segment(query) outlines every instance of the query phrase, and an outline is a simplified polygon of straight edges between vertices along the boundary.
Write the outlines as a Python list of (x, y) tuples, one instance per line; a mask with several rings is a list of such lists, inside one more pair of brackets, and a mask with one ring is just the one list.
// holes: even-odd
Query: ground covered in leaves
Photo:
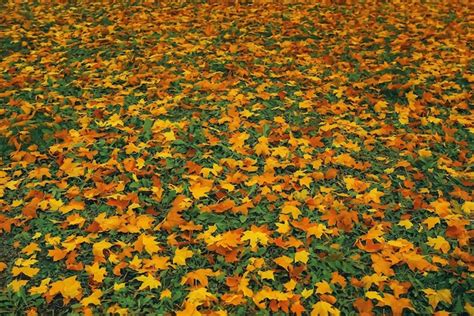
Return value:
[(266, 315), (424, 314), (473, 313), (473, 256), (469, 246), (473, 225), (473, 147), (472, 86), (474, 81), (472, 51), (472, 12), (465, 2), (442, 1), (426, 4), (319, 4), (212, 6), (205, 4), (179, 6), (90, 4), (79, 6), (43, 4), (2, 4), (0, 16), (0, 312), (23, 314), (80, 313), (91, 314)]

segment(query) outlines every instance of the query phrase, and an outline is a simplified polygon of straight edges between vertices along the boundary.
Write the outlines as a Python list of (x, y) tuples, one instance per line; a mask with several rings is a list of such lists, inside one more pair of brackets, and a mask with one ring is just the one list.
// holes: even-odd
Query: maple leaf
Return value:
[(378, 303), (378, 305), (385, 306), (389, 306), (392, 310), (394, 316), (400, 316), (403, 314), (403, 310), (405, 309), (409, 309), (413, 311), (415, 311), (415, 310), (412, 305), (410, 300), (406, 298), (397, 298), (394, 296), (390, 294), (385, 293), (384, 296), (383, 301)]
[(197, 309), (198, 307), (199, 306), (188, 301), (187, 300), (184, 304), (184, 310), (178, 311), (176, 311), (176, 316), (200, 316), (202, 315)]
[(92, 251), (95, 257), (99, 259), (103, 259), (104, 257), (104, 250), (108, 249), (113, 246), (113, 244), (105, 240), (101, 240), (101, 241), (95, 243), (94, 242)]
[(28, 177), (33, 178), (35, 178), (42, 181), (43, 177), (51, 178), (51, 174), (49, 170), (49, 168), (43, 167), (38, 167), (29, 172)]
[(380, 203), (380, 196), (381, 198), (384, 194), (384, 193), (377, 190), (377, 188), (375, 188), (371, 190), (366, 194), (364, 196), (364, 201), (367, 203), (371, 202), (371, 201), (375, 203)]
[(314, 292), (314, 290), (312, 289), (304, 289), (301, 293), (301, 295), (303, 298), (307, 298), (311, 296)]
[(468, 314), (470, 316), (474, 315), (474, 306), (467, 302), (466, 302), (464, 306), (465, 310)]
[(308, 176), (303, 176), (305, 177), (300, 178), (298, 181), (300, 185), (304, 186), (309, 189), (311, 184), (313, 181), (313, 179), (312, 178)]
[(306, 250), (302, 250), (295, 253), (295, 257), (294, 262), (301, 262), (305, 264), (306, 264), (309, 258), (309, 252), (305, 251)]
[(256, 246), (259, 244), (263, 246), (265, 246), (268, 244), (269, 240), (268, 236), (264, 233), (259, 231), (245, 231), (241, 239), (243, 241), (249, 241), (252, 251), (257, 251), (258, 247)]
[(340, 315), (340, 311), (329, 303), (322, 301), (318, 302), (312, 306), (311, 316), (336, 316)]
[(332, 288), (331, 288), (329, 283), (325, 281), (321, 281), (321, 282), (316, 283), (316, 293), (319, 294), (324, 294), (331, 293), (333, 292)]
[(161, 284), (160, 281), (153, 276), (153, 275), (149, 273), (146, 275), (141, 275), (135, 278), (137, 280), (141, 282), (142, 282), (138, 290), (143, 290), (148, 288), (150, 290), (157, 288), (162, 285)]
[(50, 284), (51, 278), (46, 278), (42, 280), (39, 286), (35, 286), (30, 288), (29, 291), (30, 294), (34, 295), (43, 294), (47, 292), (49, 288), (48, 285)]
[(431, 202), (430, 205), (434, 210), (437, 214), (438, 216), (443, 217), (444, 217), (450, 214), (451, 212), (451, 206), (450, 202), (440, 198), (436, 201)]
[(150, 260), (146, 260), (147, 264), (151, 265), (155, 268), (159, 270), (164, 270), (168, 269), (169, 263), (169, 257), (162, 257), (154, 255)]
[(39, 273), (40, 269), (39, 268), (25, 267), (16, 267), (16, 266), (12, 268), (12, 274), (13, 276), (17, 276), (22, 273), (23, 274), (31, 278), (32, 277)]
[(69, 177), (79, 177), (85, 174), (85, 168), (81, 167), (79, 163), (76, 163), (72, 161), (74, 160), (70, 158), (66, 158), (63, 162), (59, 169), (65, 172), (65, 174)]
[(385, 111), (386, 107), (387, 109), (388, 103), (384, 101), (378, 101), (374, 106), (374, 110), (379, 113)]
[(54, 249), (48, 251), (48, 255), (53, 258), (53, 261), (58, 261), (64, 258), (68, 253), (68, 251), (67, 250), (63, 250), (59, 248), (55, 247), (54, 248)]
[(191, 182), (191, 186), (189, 188), (192, 194), (195, 199), (199, 199), (203, 197), (207, 196), (207, 193), (210, 192), (213, 186), (213, 181), (211, 180), (204, 179), (200, 178), (200, 179)]
[(276, 223), (274, 224), (278, 227), (276, 231), (281, 234), (286, 234), (291, 230), (291, 226), (290, 226), (288, 221), (286, 221), (282, 223)]
[(23, 280), (13, 279), (7, 286), (13, 290), (13, 292), (18, 293), (22, 287), (24, 287), (28, 282), (28, 280)]
[(258, 142), (255, 146), (255, 152), (258, 156), (262, 156), (262, 155), (266, 156), (270, 155), (270, 150), (268, 144), (269, 146), (268, 138), (264, 136), (262, 136), (258, 138)]
[(192, 257), (193, 256), (193, 252), (186, 247), (178, 249), (176, 249), (175, 254), (173, 258), (173, 263), (179, 265), (186, 265), (186, 260)]
[(190, 292), (187, 296), (187, 301), (193, 303), (191, 304), (201, 305), (206, 302), (216, 300), (216, 298), (212, 293), (208, 292), (206, 288), (202, 287), (201, 288), (195, 289), (191, 291)]
[(82, 306), (96, 305), (96, 306), (101, 304), (101, 300), (100, 299), (103, 294), (102, 290), (98, 289), (94, 289), (90, 296), (83, 298), (81, 301)]
[(372, 303), (370, 300), (365, 300), (362, 298), (358, 298), (354, 301), (353, 306), (356, 308), (360, 315), (372, 315), (373, 304)]
[(292, 267), (293, 259), (287, 256), (280, 256), (282, 257), (275, 258), (274, 261), (277, 264), (282, 267), (286, 270), (289, 271), (289, 268)]
[(382, 296), (376, 292), (374, 291), (368, 291), (365, 293), (365, 297), (369, 298), (370, 299), (375, 299), (379, 301), (383, 301), (384, 300)]
[(435, 310), (439, 302), (444, 302), (450, 305), (451, 305), (452, 301), (452, 297), (450, 289), (435, 290), (428, 288), (423, 290), (423, 292), (427, 295), (429, 302), (429, 303)]
[(141, 234), (135, 243), (135, 248), (139, 251), (140, 251), (144, 248), (148, 254), (152, 255), (160, 250), (160, 247), (157, 241), (156, 242), (156, 237), (150, 236), (145, 234)]
[(52, 211), (58, 211), (64, 204), (65, 203), (61, 200), (57, 200), (52, 198), (53, 199), (49, 199), (49, 204)]
[(369, 185), (359, 180), (352, 177), (344, 177), (344, 179), (343, 179), (346, 185), (347, 190), (353, 190), (359, 193), (360, 193), (366, 190), (369, 186)]
[(33, 242), (21, 250), (21, 252), (29, 256), (30, 256), (34, 253), (39, 251), (42, 249), (40, 249), (38, 244), (34, 242)]
[(409, 229), (413, 227), (413, 224), (410, 220), (406, 219), (404, 220), (399, 221), (398, 225), (403, 227), (407, 229)]
[(198, 282), (195, 281), (198, 281), (200, 285), (206, 287), (208, 284), (208, 277), (212, 276), (216, 276), (220, 274), (219, 272), (214, 272), (210, 269), (197, 269), (199, 270), (192, 271), (188, 273), (184, 276), (182, 277), (181, 284), (185, 284), (194, 285)]
[(301, 211), (295, 206), (291, 204), (285, 204), (282, 208), (282, 213), (285, 214), (291, 214), (293, 218), (293, 219), (297, 219), (301, 213)]
[(428, 230), (431, 230), (435, 225), (440, 223), (440, 218), (438, 217), (429, 217), (422, 222), (427, 226)]
[(107, 122), (108, 125), (111, 126), (115, 127), (118, 126), (123, 126), (124, 124), (125, 123), (121, 120), (120, 115), (116, 114), (114, 114), (110, 116)]
[(449, 243), (441, 236), (438, 236), (435, 238), (428, 237), (428, 241), (426, 244), (432, 247), (436, 250), (441, 250), (441, 252), (445, 253), (449, 252), (450, 248), (451, 248)]
[(302, 304), (298, 301), (298, 302), (292, 304), (291, 309), (291, 311), (297, 315), (298, 316), (302, 315), (306, 310)]
[(106, 269), (104, 268), (100, 268), (99, 264), (100, 263), (96, 262), (92, 265), (88, 265), (86, 266), (86, 270), (91, 276), (93, 281), (98, 283), (102, 283), (105, 277), (106, 273)]
[(229, 140), (229, 142), (231, 145), (232, 150), (239, 152), (244, 146), (245, 141), (251, 136), (248, 133), (244, 132), (242, 133), (235, 133)]
[(66, 305), (70, 300), (74, 298), (79, 299), (82, 295), (82, 288), (80, 282), (76, 280), (77, 276), (72, 276), (63, 280), (51, 283), (49, 291), (45, 294), (49, 297), (53, 297), (57, 295), (57, 294), (61, 294), (64, 299)]
[(268, 270), (266, 271), (258, 271), (258, 274), (262, 280), (266, 279), (270, 280), (274, 280), (274, 272), (272, 270)]
[(462, 210), (465, 214), (470, 215), (474, 210), (474, 202), (470, 201), (465, 201), (467, 202), (464, 202), (461, 208)]

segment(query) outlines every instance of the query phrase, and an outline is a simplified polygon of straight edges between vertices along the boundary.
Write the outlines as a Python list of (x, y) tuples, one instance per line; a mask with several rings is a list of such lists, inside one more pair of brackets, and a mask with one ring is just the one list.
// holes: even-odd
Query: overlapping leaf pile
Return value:
[(310, 314), (317, 315), (403, 313), (473, 313), (473, 255), (469, 251), (473, 208), (473, 146), (472, 87), (474, 80), (472, 55), (472, 12), (466, 2), (442, 1), (436, 3), (330, 5), (326, 4), (213, 6), (202, 4), (180, 6), (83, 4), (78, 6), (43, 4), (5, 4), (1, 7), (0, 148), (0, 287), (0, 311), (32, 314), (56, 311), (123, 315), (141, 313), (192, 315)]

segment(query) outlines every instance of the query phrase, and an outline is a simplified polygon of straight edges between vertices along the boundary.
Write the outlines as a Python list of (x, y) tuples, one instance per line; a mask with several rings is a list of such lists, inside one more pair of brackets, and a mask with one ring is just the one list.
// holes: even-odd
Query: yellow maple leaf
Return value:
[(294, 262), (301, 262), (305, 264), (306, 264), (309, 258), (309, 252), (305, 251), (306, 250), (302, 250), (295, 253), (295, 257)]
[(295, 206), (287, 203), (283, 205), (282, 209), (282, 213), (285, 214), (292, 214), (290, 215), (294, 218), (292, 219), (297, 219), (301, 213), (301, 211)]
[(37, 243), (33, 242), (27, 246), (23, 248), (21, 252), (29, 256), (33, 255), (32, 254), (41, 250), (39, 247)]
[(107, 122), (107, 125), (115, 127), (118, 126), (123, 126), (124, 124), (120, 117), (120, 115), (116, 114), (112, 114), (114, 115), (110, 116)]
[(32, 295), (39, 294), (43, 294), (47, 292), (48, 290), (48, 286), (51, 280), (51, 278), (47, 278), (42, 280), (39, 286), (33, 287), (32, 286), (29, 290), (29, 293)]
[(413, 223), (410, 220), (406, 219), (404, 220), (399, 221), (398, 225), (407, 228), (405, 229), (409, 229), (413, 227)]
[(382, 296), (380, 296), (377, 292), (373, 291), (368, 291), (365, 293), (365, 297), (369, 298), (370, 299), (375, 299), (379, 301), (383, 301), (384, 300)]
[(70, 299), (75, 298), (79, 298), (82, 294), (82, 288), (80, 282), (76, 280), (77, 276), (73, 276), (63, 280), (52, 283), (50, 288), (48, 292), (48, 296), (54, 297), (55, 295), (60, 294), (63, 296), (65, 303), (69, 302)]
[(51, 210), (54, 211), (58, 211), (64, 204), (65, 203), (61, 200), (59, 200), (52, 198), (48, 200), (50, 207)]
[(439, 250), (444, 253), (447, 253), (450, 249), (451, 248), (449, 242), (445, 241), (447, 240), (441, 236), (438, 236), (435, 238), (428, 237), (428, 241), (426, 244), (430, 246), (436, 250)]
[(451, 291), (448, 289), (434, 290), (430, 288), (428, 288), (423, 290), (423, 292), (427, 295), (429, 303), (433, 308), (433, 309), (437, 309), (436, 308), (439, 303), (440, 302), (444, 302), (449, 304), (449, 306), (452, 302), (452, 298)]
[(430, 150), (426, 149), (421, 149), (417, 151), (419, 152), (418, 153), (420, 157), (429, 157), (433, 154), (432, 153)]
[(101, 300), (100, 299), (103, 294), (103, 292), (99, 289), (94, 289), (90, 296), (83, 298), (81, 301), (82, 306), (86, 307), (87, 306), (92, 305), (96, 305), (96, 306), (101, 304)]
[(204, 179), (200, 178), (200, 179), (194, 181), (190, 181), (192, 186), (188, 187), (192, 194), (195, 199), (199, 199), (208, 195), (206, 194), (211, 190), (213, 186), (213, 182), (212, 180)]
[(293, 259), (287, 256), (283, 256), (285, 255), (282, 256), (275, 259), (274, 260), (275, 263), (282, 267), (286, 270), (288, 271), (291, 266), (292, 268), (292, 265)]
[(31, 278), (32, 277), (39, 273), (40, 269), (39, 268), (25, 267), (16, 267), (16, 266), (12, 268), (12, 274), (13, 276), (17, 276), (21, 273)]
[(417, 98), (417, 95), (412, 92), (414, 91), (411, 91), (405, 94), (405, 95), (410, 105), (414, 103)]
[(258, 138), (258, 142), (255, 146), (255, 153), (259, 156), (263, 155), (266, 156), (270, 155), (270, 151), (268, 145), (269, 145), (268, 140), (268, 138), (264, 136), (262, 136)]
[(144, 248), (148, 254), (152, 255), (160, 250), (160, 247), (157, 241), (156, 242), (156, 237), (144, 234), (140, 235), (135, 244), (136, 249), (140, 251)]
[(65, 158), (60, 168), (60, 170), (64, 171), (67, 176), (70, 177), (78, 177), (84, 175), (85, 171), (85, 168), (81, 167), (79, 163), (77, 163), (73, 162), (73, 159), (69, 158)]
[(197, 309), (199, 305), (191, 303), (192, 302), (186, 301), (184, 304), (184, 310), (180, 311), (176, 311), (176, 316), (201, 316), (202, 314)]
[(430, 203), (430, 206), (432, 206), (437, 215), (441, 217), (444, 217), (450, 214), (451, 212), (451, 206), (450, 202), (440, 198), (440, 199), (437, 200)]
[(203, 303), (211, 301), (216, 300), (216, 298), (212, 293), (208, 292), (206, 288), (202, 287), (197, 289), (191, 290), (187, 297), (187, 301), (188, 301), (194, 304), (199, 305), (203, 304)]
[(311, 184), (313, 181), (313, 179), (312, 178), (308, 176), (305, 176), (299, 179), (299, 184), (308, 188), (309, 189)]
[(328, 303), (324, 301), (320, 301), (318, 302), (312, 306), (311, 316), (338, 316), (340, 315), (340, 311), (335, 307)]
[(28, 280), (21, 280), (13, 279), (8, 285), (9, 289), (10, 288), (16, 293), (20, 291), (20, 289), (28, 283)]
[(299, 102), (299, 108), (304, 109), (311, 109), (313, 104), (314, 103), (310, 100), (304, 100), (306, 101)]
[(281, 234), (285, 234), (289, 232), (291, 229), (291, 228), (288, 221), (284, 221), (283, 223), (276, 223), (275, 225), (278, 227), (276, 231)]
[(176, 140), (176, 138), (174, 132), (174, 131), (170, 130), (172, 131), (166, 132), (164, 132), (163, 135), (167, 141), (172, 141)]
[(262, 280), (266, 279), (270, 280), (274, 280), (274, 272), (272, 270), (268, 270), (266, 271), (258, 271), (258, 274)]
[(428, 230), (431, 230), (435, 225), (440, 223), (440, 218), (438, 217), (429, 217), (422, 222), (427, 226)]
[(461, 208), (464, 213), (470, 215), (474, 210), (474, 202), (470, 201), (465, 201), (467, 202), (464, 202)]
[(156, 279), (153, 275), (149, 273), (150, 274), (145, 275), (141, 275), (135, 278), (137, 280), (142, 282), (141, 287), (140, 285), (139, 290), (150, 289), (150, 290), (153, 289), (157, 288), (162, 285), (161, 284), (160, 281)]
[(179, 265), (186, 265), (186, 261), (187, 259), (192, 257), (193, 256), (193, 252), (186, 247), (180, 249), (176, 249), (175, 254), (173, 258), (173, 263)]
[(85, 269), (92, 277), (93, 281), (98, 283), (102, 283), (105, 277), (106, 273), (106, 269), (104, 268), (100, 268), (99, 264), (100, 263), (96, 262), (92, 265), (87, 265)]
[(285, 289), (289, 292), (294, 290), (297, 284), (298, 284), (294, 279), (290, 279), (290, 281), (288, 281), (288, 282), (284, 284)]
[(220, 184), (221, 187), (226, 190), (230, 192), (233, 192), (235, 190), (235, 186), (234, 185), (230, 183), (225, 181), (221, 181)]
[(314, 290), (312, 289), (305, 289), (301, 292), (301, 296), (306, 299), (307, 298), (311, 296), (314, 292)]
[(259, 231), (246, 231), (243, 235), (241, 240), (244, 241), (249, 241), (252, 251), (257, 251), (258, 247), (256, 246), (259, 244), (263, 246), (267, 245), (269, 240), (268, 235), (264, 233)]
[(325, 281), (321, 281), (316, 283), (316, 293), (319, 294), (324, 294), (331, 293), (333, 292), (332, 288), (331, 288), (329, 283)]
[(386, 109), (388, 105), (389, 104), (385, 101), (378, 101), (374, 106), (374, 110), (378, 113), (379, 113), (386, 110)]
[(307, 229), (307, 236), (316, 236), (317, 238), (321, 238), (323, 234), (326, 230), (326, 226), (323, 224), (318, 224), (320, 223), (313, 225)]
[(104, 255), (103, 251), (113, 246), (113, 244), (105, 240), (101, 240), (101, 241), (95, 243), (94, 242), (92, 251), (95, 257), (102, 259), (103, 257), (104, 259)]
[(366, 203), (373, 202), (378, 203), (382, 202), (380, 200), (380, 197), (384, 195), (384, 193), (377, 190), (377, 188), (374, 188), (366, 194), (365, 193), (364, 199)]

